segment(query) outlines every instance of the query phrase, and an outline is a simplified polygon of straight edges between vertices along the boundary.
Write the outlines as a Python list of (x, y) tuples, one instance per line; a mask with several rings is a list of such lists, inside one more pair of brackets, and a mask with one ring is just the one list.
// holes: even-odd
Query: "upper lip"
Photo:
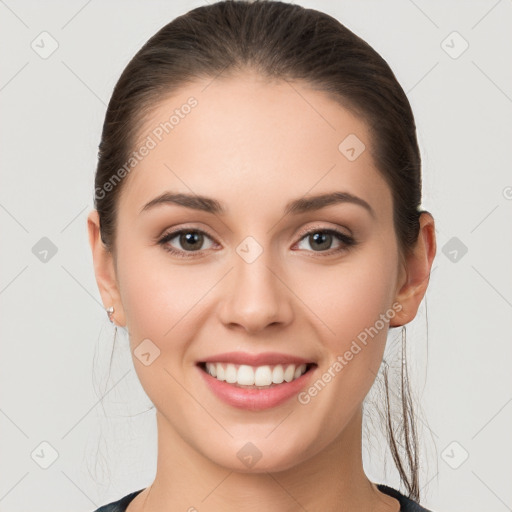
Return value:
[(312, 361), (292, 355), (273, 352), (269, 352), (254, 354), (243, 352), (226, 352), (224, 353), (216, 354), (200, 361), (202, 363), (210, 362), (211, 363), (215, 363), (219, 362), (253, 366), (274, 365), (285, 363), (299, 365), (313, 363)]

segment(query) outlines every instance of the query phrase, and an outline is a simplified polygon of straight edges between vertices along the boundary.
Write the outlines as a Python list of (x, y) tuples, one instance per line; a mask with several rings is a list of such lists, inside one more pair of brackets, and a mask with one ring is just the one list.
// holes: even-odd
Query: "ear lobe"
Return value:
[(413, 320), (417, 313), (420, 304), (426, 292), (428, 286), (432, 264), (436, 253), (435, 221), (429, 212), (424, 211), (420, 216), (420, 229), (415, 247), (412, 250), (410, 254), (406, 256), (397, 286), (399, 289), (394, 299), (403, 307), (390, 322), (390, 327), (396, 327), (404, 325)]
[(114, 305), (114, 312), (111, 317), (113, 322), (119, 326), (125, 326), (125, 317), (124, 312), (120, 298), (113, 258), (113, 254), (108, 250), (101, 239), (100, 232), (99, 215), (96, 208), (89, 213), (87, 220), (89, 243), (92, 251), (92, 255), (94, 266), (94, 270), (96, 281), (105, 309)]

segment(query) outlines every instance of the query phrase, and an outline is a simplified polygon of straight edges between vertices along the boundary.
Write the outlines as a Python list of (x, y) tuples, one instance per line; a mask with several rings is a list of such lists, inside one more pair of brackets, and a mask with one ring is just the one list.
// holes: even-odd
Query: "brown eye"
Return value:
[(319, 232), (312, 235), (308, 235), (310, 244), (314, 251), (318, 250), (329, 249), (332, 243), (333, 239), (333, 235), (323, 232)]
[[(329, 254), (336, 253), (340, 251), (346, 250), (350, 247), (356, 244), (355, 239), (350, 236), (333, 229), (316, 229), (306, 233), (302, 238), (300, 243), (306, 239), (313, 252), (323, 253), (327, 252)], [(335, 241), (340, 242), (339, 246), (330, 251), (332, 244)]]
[[(204, 249), (203, 245), (207, 239), (211, 239), (211, 237), (201, 230), (189, 229), (184, 229), (172, 232), (165, 235), (157, 242), (164, 247), (164, 249), (173, 254), (180, 257), (190, 257), (193, 255), (185, 253), (199, 252)], [(172, 245), (171, 242), (176, 239), (178, 247)]]
[(202, 234), (198, 232), (187, 232), (179, 235), (179, 241), (182, 247), (186, 250), (193, 250), (191, 251), (198, 250), (202, 245), (204, 238)]

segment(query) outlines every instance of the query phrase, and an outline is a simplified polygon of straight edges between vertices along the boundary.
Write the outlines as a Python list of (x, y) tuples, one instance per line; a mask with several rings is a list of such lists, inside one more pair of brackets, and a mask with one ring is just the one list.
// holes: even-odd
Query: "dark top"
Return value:
[[(400, 504), (400, 512), (432, 512), (422, 507), (396, 490), (387, 486), (380, 484), (376, 485), (380, 491), (398, 500)], [(145, 489), (141, 489), (127, 495), (119, 500), (105, 505), (94, 511), (95, 512), (125, 512), (129, 504), (138, 494)]]

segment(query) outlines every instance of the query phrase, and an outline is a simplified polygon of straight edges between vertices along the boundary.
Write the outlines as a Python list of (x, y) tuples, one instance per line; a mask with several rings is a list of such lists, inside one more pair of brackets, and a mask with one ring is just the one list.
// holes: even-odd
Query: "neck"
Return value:
[(362, 410), (359, 410), (354, 416), (338, 438), (316, 455), (285, 471), (272, 472), (268, 471), (242, 473), (219, 466), (195, 450), (174, 430), (165, 417), (157, 412), (158, 442), (158, 456), (156, 477), (152, 485), (138, 496), (138, 506), (130, 506), (130, 512), (137, 510), (152, 512), (159, 510), (176, 510), (193, 511), (206, 509), (212, 512), (258, 511), (273, 512), (294, 512), (298, 510), (336, 512), (366, 510), (394, 512), (399, 510), (398, 501), (380, 492), (367, 478), (362, 467), (361, 440)]

